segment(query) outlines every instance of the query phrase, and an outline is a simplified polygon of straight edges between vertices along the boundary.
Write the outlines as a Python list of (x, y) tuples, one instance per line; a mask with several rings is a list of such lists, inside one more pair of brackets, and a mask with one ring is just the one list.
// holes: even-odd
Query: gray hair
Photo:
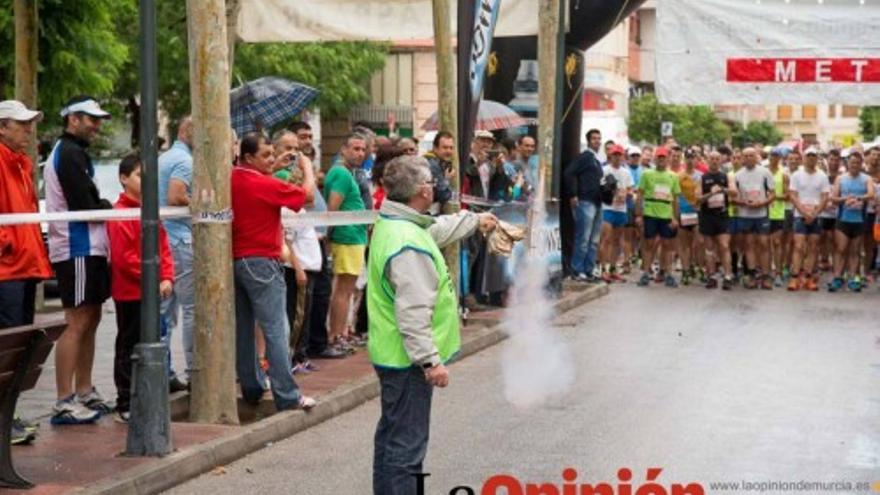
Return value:
[(430, 181), (433, 178), (426, 158), (409, 155), (403, 155), (392, 160), (385, 168), (383, 178), (383, 185), (390, 200), (402, 203), (408, 203), (412, 197), (416, 195), (420, 186)]
[(287, 135), (292, 135), (297, 136), (294, 132), (286, 129), (282, 129), (274, 133), (272, 137), (272, 145), (278, 145), (281, 140)]

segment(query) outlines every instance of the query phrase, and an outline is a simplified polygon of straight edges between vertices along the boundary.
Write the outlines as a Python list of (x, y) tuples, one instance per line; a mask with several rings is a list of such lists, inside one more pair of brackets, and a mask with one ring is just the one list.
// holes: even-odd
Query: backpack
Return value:
[(606, 174), (600, 183), (600, 198), (603, 204), (608, 205), (612, 204), (617, 190), (618, 184), (616, 177), (612, 174)]

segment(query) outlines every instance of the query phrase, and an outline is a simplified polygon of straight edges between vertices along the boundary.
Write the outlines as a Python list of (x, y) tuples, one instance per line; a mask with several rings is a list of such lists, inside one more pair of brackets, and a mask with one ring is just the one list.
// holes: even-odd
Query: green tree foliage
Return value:
[(644, 141), (652, 143), (659, 143), (661, 139), (661, 126), (662, 122), (668, 121), (673, 123), (673, 134), (676, 141), (683, 145), (702, 144), (720, 145), (730, 137), (730, 129), (716, 116), (711, 108), (706, 106), (686, 106), (661, 104), (653, 94), (647, 94), (630, 100), (630, 117), (628, 121), (628, 131), (631, 138), (636, 141)]
[(783, 133), (776, 128), (772, 123), (765, 121), (754, 121), (749, 123), (745, 128), (740, 125), (735, 125), (732, 140), (734, 146), (742, 148), (751, 144), (760, 143), (766, 145), (775, 145), (782, 141), (784, 137)]
[[(136, 9), (136, 2), (97, 0), (40, 0), (38, 4), (39, 22), (39, 60), (38, 89), (39, 107), (44, 110), (52, 123), (61, 107), (69, 98), (77, 94), (91, 94), (103, 99), (112, 96), (123, 65), (132, 55), (129, 47), (117, 35), (117, 15), (126, 10)], [(14, 25), (12, 0), (0, 0), (0, 46), (4, 47), (0, 52), (0, 94), (5, 98), (12, 98), (14, 94)]]
[[(138, 116), (134, 97), (139, 94), (139, 55), (138, 4), (136, 0), (39, 0), (40, 40), (39, 106), (51, 116), (57, 112), (65, 100), (76, 94), (87, 93), (110, 102), (114, 115), (120, 115), (124, 107), (133, 121)], [(368, 100), (367, 85), (373, 73), (383, 67), (388, 44), (368, 42), (328, 42), (324, 43), (295, 43), (239, 44), (236, 49), (233, 85), (264, 76), (279, 76), (316, 87), (321, 92), (315, 104), (329, 117), (343, 113), (352, 106)], [(186, 14), (184, 3), (179, 0), (157, 0), (158, 93), (162, 108), (175, 120), (189, 111), (190, 103)], [(0, 96), (11, 98), (14, 94), (14, 31), (12, 0), (0, 0), (0, 45), (9, 49), (0, 50)]]
[(860, 132), (864, 141), (868, 142), (874, 140), (880, 133), (880, 106), (866, 106), (861, 109), (859, 117), (860, 123)]

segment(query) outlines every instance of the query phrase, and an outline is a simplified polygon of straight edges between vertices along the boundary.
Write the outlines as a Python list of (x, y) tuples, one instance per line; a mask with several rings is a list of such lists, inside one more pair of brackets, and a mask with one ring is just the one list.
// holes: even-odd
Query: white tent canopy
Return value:
[[(400, 41), (433, 39), (433, 13), (431, 0), (242, 0), (238, 28), (239, 37), (246, 42), (307, 42), (349, 40)], [(496, 36), (536, 35), (538, 31), (538, 0), (503, 0), (495, 32)], [(452, 1), (450, 15), (454, 31), (456, 26), (456, 2)]]

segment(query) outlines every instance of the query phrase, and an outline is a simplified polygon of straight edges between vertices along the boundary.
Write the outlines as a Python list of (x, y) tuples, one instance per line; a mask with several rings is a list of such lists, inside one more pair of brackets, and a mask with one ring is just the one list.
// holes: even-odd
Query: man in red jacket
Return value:
[[(141, 221), (133, 220), (107, 222), (107, 231), (110, 243), (111, 294), (116, 308), (117, 334), (115, 344), (114, 379), (117, 389), (116, 420), (127, 424), (129, 418), (132, 371), (131, 357), (135, 346), (140, 340), (141, 326)], [(130, 155), (122, 160), (119, 167), (119, 177), (124, 189), (114, 206), (114, 209), (141, 208), (141, 164), (138, 156)], [(165, 229), (159, 224), (160, 277), (159, 291), (162, 299), (171, 295), (174, 276), (173, 261)]]
[[(50, 278), (52, 273), (39, 224), (28, 224), (11, 226), (0, 226), (0, 329), (32, 324), (34, 319), (36, 286), (39, 281)], [(33, 213), (39, 210), (33, 179), (33, 165), (26, 151), (35, 129), (35, 124), (42, 119), (42, 112), (29, 110), (20, 102), (14, 100), (0, 101), (0, 214), (15, 213)], [(33, 440), (35, 428), (16, 419), (13, 428), (12, 444), (26, 443)]]

